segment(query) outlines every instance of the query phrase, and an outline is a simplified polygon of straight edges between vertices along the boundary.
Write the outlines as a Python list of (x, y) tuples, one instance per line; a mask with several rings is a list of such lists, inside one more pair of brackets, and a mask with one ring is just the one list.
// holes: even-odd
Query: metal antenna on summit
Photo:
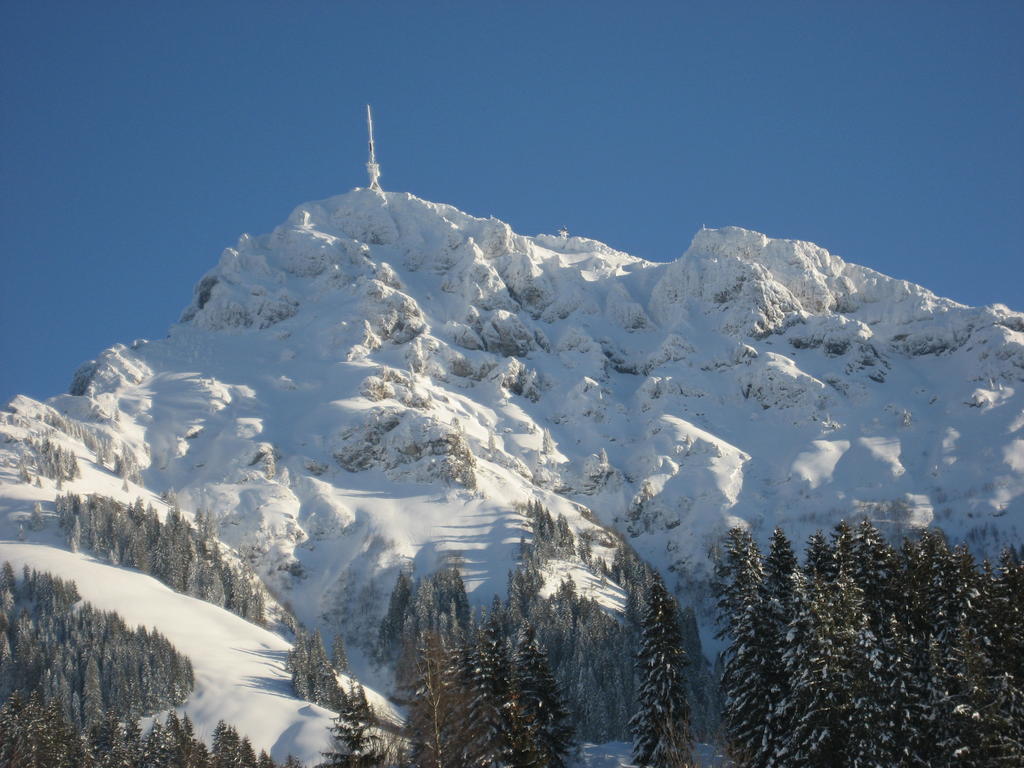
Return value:
[(366, 167), (368, 172), (370, 182), (369, 187), (372, 190), (382, 192), (379, 182), (380, 172), (380, 166), (376, 161), (374, 143), (372, 115), (370, 105), (367, 105), (367, 119), (369, 139), (369, 160)]

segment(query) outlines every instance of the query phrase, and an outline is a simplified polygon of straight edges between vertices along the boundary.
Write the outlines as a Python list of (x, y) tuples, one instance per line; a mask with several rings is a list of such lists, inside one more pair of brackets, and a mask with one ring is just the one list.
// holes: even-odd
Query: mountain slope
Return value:
[[(166, 339), (114, 347), (76, 373), (70, 392), (48, 404), (139, 465), (142, 485), (159, 495), (173, 489), (183, 509), (214, 511), (222, 538), (250, 560), (303, 621), (368, 646), (398, 569), (410, 565), (421, 575), (458, 554), (476, 603), (502, 591), (528, 527), (514, 505), (536, 497), (593, 540), (595, 555), (608, 556), (613, 542), (602, 526), (617, 529), (666, 574), (685, 602), (700, 603), (711, 567), (707, 555), (726, 527), (744, 521), (762, 536), (779, 524), (796, 540), (843, 517), (867, 515), (894, 532), (933, 523), (987, 551), (1021, 538), (1024, 480), (1024, 316), (1001, 306), (969, 308), (843, 260), (810, 243), (778, 240), (737, 228), (700, 231), (679, 261), (650, 263), (581, 237), (518, 236), (507, 225), (403, 194), (358, 191), (298, 207), (272, 234), (242, 238), (197, 285), (193, 300)], [(7, 418), (26, 433), (44, 434), (46, 407), (19, 397)], [(102, 473), (113, 467), (82, 444), (78, 451)]]
[(257, 751), (264, 749), (280, 762), (290, 754), (309, 762), (316, 761), (329, 746), (329, 730), (334, 713), (294, 697), (284, 663), (290, 645), (277, 635), (253, 625), (220, 608), (173, 591), (145, 574), (100, 563), (91, 557), (48, 546), (0, 540), (0, 562), (8, 561), (19, 571), (24, 565), (75, 581), (83, 598), (101, 609), (117, 612), (132, 626), (141, 625), (162, 632), (176, 648), (192, 660), (196, 678), (195, 691), (180, 709), (194, 721), (197, 735), (208, 742), (219, 719), (232, 724), (249, 737)]

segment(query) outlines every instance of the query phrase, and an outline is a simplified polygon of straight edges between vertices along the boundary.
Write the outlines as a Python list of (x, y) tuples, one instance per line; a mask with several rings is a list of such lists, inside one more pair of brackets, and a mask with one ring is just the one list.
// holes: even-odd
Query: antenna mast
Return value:
[(376, 161), (374, 143), (372, 115), (370, 105), (367, 103), (367, 119), (369, 139), (369, 160), (366, 167), (368, 172), (370, 182), (369, 187), (372, 191), (383, 192), (379, 184), (380, 170), (379, 164)]

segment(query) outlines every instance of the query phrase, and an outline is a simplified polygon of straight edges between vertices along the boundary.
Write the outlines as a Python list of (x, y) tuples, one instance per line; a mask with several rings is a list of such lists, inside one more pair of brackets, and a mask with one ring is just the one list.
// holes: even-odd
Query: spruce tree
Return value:
[(805, 547), (804, 563), (804, 571), (810, 580), (818, 577), (823, 578), (829, 578), (834, 575), (833, 566), (833, 556), (831, 548), (825, 535), (819, 530), (810, 536)]
[(512, 697), (510, 660), (499, 616), (492, 615), (478, 632), (472, 672), (470, 701), (466, 726), (469, 738), (466, 755), (478, 768), (502, 768), (513, 761), (515, 750), (521, 739), (520, 726), (515, 717)]
[(769, 655), (765, 649), (764, 569), (758, 548), (748, 532), (734, 527), (728, 535), (723, 556), (716, 569), (719, 614), (722, 626), (718, 637), (730, 639), (724, 655), (722, 690), (724, 699), (723, 720), (728, 736), (729, 750), (738, 761), (753, 764), (764, 743), (765, 731), (771, 711), (771, 699), (767, 674)]
[(782, 706), (782, 714), (788, 724), (788, 730), (775, 755), (778, 764), (826, 768), (845, 764), (848, 746), (849, 727), (856, 676), (854, 667), (858, 633), (866, 624), (860, 590), (847, 575), (841, 574), (834, 583), (822, 575), (809, 583), (801, 572), (794, 573), (795, 609), (788, 636), (789, 644), (784, 657), (791, 684), (789, 696)]
[(401, 649), (401, 638), (407, 612), (413, 596), (413, 584), (410, 576), (404, 569), (399, 571), (395, 586), (390, 597), (388, 611), (380, 627), (378, 639), (378, 655), (382, 660), (391, 661), (396, 659)]
[(331, 665), (335, 672), (340, 674), (348, 672), (349, 668), (348, 659), (343, 638), (341, 634), (337, 634), (334, 638), (331, 653)]
[(216, 725), (213, 733), (211, 759), (212, 768), (239, 768), (241, 755), (240, 750), (241, 745), (238, 730), (221, 720)]
[(638, 765), (644, 768), (681, 768), (692, 763), (692, 740), (689, 721), (689, 707), (686, 699), (684, 666), (688, 663), (683, 649), (676, 604), (658, 577), (651, 584), (642, 623), (642, 633), (636, 666), (639, 678), (639, 708), (630, 723), (634, 736), (633, 756)]
[(871, 629), (876, 636), (884, 636), (889, 626), (889, 617), (894, 613), (899, 597), (897, 589), (897, 573), (899, 568), (895, 551), (884, 539), (876, 527), (869, 520), (863, 519), (853, 533), (851, 542), (852, 560), (851, 575), (863, 593), (865, 611), (868, 615)]
[(745, 649), (746, 663), (733, 674), (733, 681), (745, 695), (743, 700), (749, 713), (760, 713), (760, 718), (747, 723), (748, 745), (754, 766), (771, 766), (773, 748), (788, 730), (782, 707), (790, 692), (790, 678), (785, 669), (784, 654), (788, 629), (796, 610), (792, 576), (797, 570), (797, 562), (790, 543), (779, 527), (773, 533), (768, 554), (764, 561), (764, 575), (759, 585), (757, 603), (749, 623), (754, 630)]
[(332, 725), (331, 734), (335, 749), (323, 754), (325, 761), (320, 764), (319, 768), (376, 768), (384, 762), (380, 752), (379, 738), (374, 731), (377, 725), (376, 717), (368, 704), (363, 687), (357, 684), (350, 689), (345, 697), (344, 705)]
[(547, 657), (536, 638), (536, 633), (530, 622), (524, 621), (520, 627), (513, 656), (513, 686), (516, 712), (523, 731), (525, 752), (529, 757), (529, 765), (539, 768), (564, 768), (567, 758), (573, 747), (573, 731), (566, 708), (562, 702), (558, 687), (549, 667)]

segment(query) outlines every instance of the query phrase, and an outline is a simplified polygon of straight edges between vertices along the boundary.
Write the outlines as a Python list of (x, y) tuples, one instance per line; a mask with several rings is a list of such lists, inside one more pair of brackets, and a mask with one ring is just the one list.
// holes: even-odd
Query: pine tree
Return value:
[(241, 741), (238, 731), (221, 720), (217, 724), (214, 729), (212, 741), (211, 762), (212, 768), (241, 768)]
[(382, 765), (383, 760), (380, 751), (379, 737), (374, 733), (377, 721), (368, 703), (362, 686), (354, 685), (345, 696), (345, 703), (332, 725), (331, 733), (335, 748), (331, 751), (323, 753), (325, 761), (321, 763), (319, 768), (375, 768)]
[(511, 683), (511, 664), (499, 615), (491, 615), (478, 633), (472, 673), (470, 700), (466, 725), (469, 741), (467, 752), (472, 764), (481, 768), (501, 768), (513, 761), (515, 748), (521, 737), (519, 725), (514, 718)]
[(411, 577), (405, 570), (400, 570), (390, 598), (388, 611), (380, 627), (378, 641), (378, 654), (382, 660), (393, 660), (397, 658), (401, 648), (401, 638), (407, 612), (413, 596), (413, 585)]
[(339, 634), (334, 637), (331, 654), (331, 665), (335, 672), (339, 674), (348, 672), (349, 666), (345, 645), (342, 636)]
[(848, 723), (849, 733), (846, 751), (851, 768), (871, 768), (904, 764), (903, 740), (900, 730), (900, 713), (896, 711), (896, 707), (905, 707), (909, 703), (894, 683), (906, 678), (898, 663), (874, 634), (866, 621), (856, 635), (851, 677)]
[(242, 737), (238, 750), (238, 764), (239, 768), (257, 768), (256, 764), (257, 760), (256, 753), (247, 737)]
[(684, 667), (688, 663), (683, 650), (675, 601), (668, 593), (660, 579), (656, 578), (651, 586), (642, 623), (642, 636), (637, 658), (637, 669), (640, 680), (639, 709), (630, 722), (634, 737), (633, 755), (636, 762), (644, 768), (681, 768), (692, 763), (692, 741), (689, 722), (689, 708), (686, 700)]
[(765, 731), (771, 711), (771, 699), (767, 676), (768, 657), (764, 645), (765, 612), (762, 605), (766, 594), (764, 584), (764, 567), (757, 547), (749, 533), (739, 528), (734, 528), (728, 533), (723, 556), (716, 568), (719, 615), (723, 624), (718, 637), (730, 639), (725, 653), (722, 691), (724, 699), (723, 720), (728, 734), (729, 750), (736, 759), (756, 765), (755, 757), (765, 744)]
[(819, 530), (810, 536), (805, 548), (805, 561), (804, 570), (809, 579), (819, 578), (828, 578), (833, 575), (833, 558), (831, 549), (825, 535)]
[(83, 723), (88, 728), (100, 722), (104, 711), (99, 669), (95, 655), (90, 655), (86, 666), (83, 690)]
[(747, 722), (748, 748), (752, 749), (752, 766), (771, 766), (774, 747), (789, 729), (783, 713), (783, 703), (790, 695), (790, 678), (785, 669), (784, 654), (789, 625), (795, 613), (795, 598), (793, 588), (793, 575), (797, 570), (797, 562), (790, 543), (779, 527), (773, 533), (768, 554), (764, 561), (764, 575), (759, 585), (757, 604), (748, 623), (755, 632), (748, 640), (744, 652), (746, 663), (732, 675), (732, 682), (745, 695), (741, 699), (747, 706), (748, 713), (759, 713), (760, 719)]
[(785, 654), (786, 671), (792, 682), (789, 696), (781, 708), (789, 729), (775, 756), (780, 765), (797, 765), (824, 768), (844, 764), (848, 746), (847, 742), (856, 675), (853, 662), (857, 655), (857, 633), (867, 624), (862, 609), (862, 597), (859, 589), (848, 576), (841, 574), (835, 582), (827, 581), (823, 575), (808, 584), (805, 576), (797, 571), (794, 575), (795, 609), (788, 636), (789, 644)]
[(42, 508), (40, 502), (35, 502), (31, 515), (29, 524), (29, 528), (34, 531), (42, 530), (45, 526), (45, 522), (42, 513)]
[(513, 659), (513, 686), (516, 712), (523, 731), (524, 743), (520, 751), (528, 757), (528, 765), (538, 768), (565, 768), (566, 758), (573, 746), (573, 732), (555, 680), (548, 665), (547, 656), (538, 643), (535, 629), (525, 620), (518, 631)]
[(852, 564), (851, 575), (863, 593), (865, 611), (868, 615), (871, 630), (878, 637), (884, 636), (889, 626), (889, 618), (894, 612), (898, 601), (897, 582), (898, 563), (895, 551), (882, 537), (877, 528), (864, 518), (853, 533), (851, 544)]

